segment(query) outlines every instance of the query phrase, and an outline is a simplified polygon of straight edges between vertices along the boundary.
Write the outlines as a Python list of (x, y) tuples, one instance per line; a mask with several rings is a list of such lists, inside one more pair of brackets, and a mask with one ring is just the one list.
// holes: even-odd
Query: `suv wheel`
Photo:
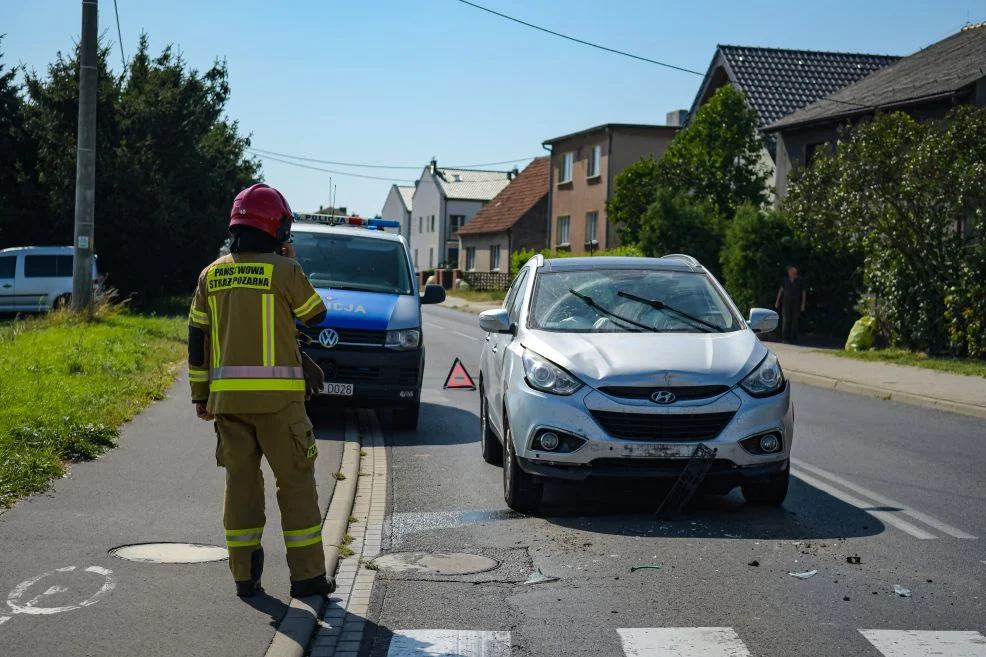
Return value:
[(742, 493), (748, 504), (756, 506), (780, 506), (785, 500), (789, 485), (790, 473), (788, 469), (783, 473), (772, 475), (766, 483), (748, 483), (741, 486)]
[(392, 425), (394, 429), (415, 431), (417, 428), (420, 409), (420, 401), (411, 406), (395, 408), (392, 412)]
[(482, 456), (485, 462), (494, 465), (502, 466), (504, 461), (503, 445), (502, 445), (490, 426), (488, 404), (486, 400), (484, 387), (480, 383), (480, 437)]
[(540, 507), (543, 493), (543, 482), (537, 478), (523, 471), (518, 464), (513, 443), (512, 432), (505, 419), (503, 482), (505, 503), (512, 509), (521, 513), (533, 515), (537, 513)]

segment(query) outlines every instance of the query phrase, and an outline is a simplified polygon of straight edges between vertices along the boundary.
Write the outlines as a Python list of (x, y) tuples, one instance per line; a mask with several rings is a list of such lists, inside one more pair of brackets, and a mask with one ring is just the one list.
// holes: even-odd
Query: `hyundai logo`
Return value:
[(650, 397), (653, 402), (664, 405), (673, 403), (676, 398), (675, 394), (669, 390), (662, 390), (653, 393)]
[(330, 349), (337, 345), (339, 341), (339, 334), (334, 329), (328, 328), (322, 331), (319, 335), (319, 343), (325, 348)]

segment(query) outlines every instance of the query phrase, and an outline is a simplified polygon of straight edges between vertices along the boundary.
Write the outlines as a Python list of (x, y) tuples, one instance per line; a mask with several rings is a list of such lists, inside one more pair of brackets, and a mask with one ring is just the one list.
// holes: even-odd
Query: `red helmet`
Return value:
[(293, 221), (293, 213), (284, 196), (277, 190), (263, 183), (258, 183), (240, 192), (235, 198), (231, 211), (229, 227), (244, 225), (258, 229), (283, 242), (289, 239), (291, 225)]

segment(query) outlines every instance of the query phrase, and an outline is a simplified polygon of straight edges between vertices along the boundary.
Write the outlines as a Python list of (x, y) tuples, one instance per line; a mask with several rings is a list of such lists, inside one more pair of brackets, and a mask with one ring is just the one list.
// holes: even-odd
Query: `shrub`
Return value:
[(722, 237), (718, 219), (709, 205), (696, 202), (684, 195), (675, 193), (667, 189), (660, 189), (655, 201), (647, 210), (641, 222), (640, 247), (647, 256), (660, 257), (669, 253), (684, 253), (696, 258), (716, 276), (719, 271), (719, 258), (722, 242)]

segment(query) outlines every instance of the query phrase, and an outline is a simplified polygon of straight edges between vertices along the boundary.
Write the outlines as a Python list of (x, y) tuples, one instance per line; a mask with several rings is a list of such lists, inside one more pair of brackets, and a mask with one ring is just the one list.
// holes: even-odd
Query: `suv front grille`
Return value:
[(652, 394), (663, 391), (669, 391), (675, 395), (675, 401), (689, 401), (713, 398), (725, 393), (729, 390), (729, 386), (721, 385), (662, 387), (648, 386), (611, 386), (601, 387), (600, 391), (610, 396), (619, 398), (641, 400), (650, 398)]
[[(368, 330), (345, 328), (333, 328), (339, 334), (339, 343), (344, 346), (349, 345), (368, 346), (379, 347), (384, 345), (386, 338), (386, 331), (376, 330)], [(327, 327), (318, 327), (316, 328), (307, 328), (302, 331), (313, 340), (312, 346), (321, 347), (319, 340), (319, 335)]]
[(655, 442), (672, 441), (690, 442), (715, 439), (735, 416), (735, 411), (714, 413), (690, 414), (651, 414), (598, 411), (593, 410), (592, 415), (604, 430), (610, 435), (618, 439)]

